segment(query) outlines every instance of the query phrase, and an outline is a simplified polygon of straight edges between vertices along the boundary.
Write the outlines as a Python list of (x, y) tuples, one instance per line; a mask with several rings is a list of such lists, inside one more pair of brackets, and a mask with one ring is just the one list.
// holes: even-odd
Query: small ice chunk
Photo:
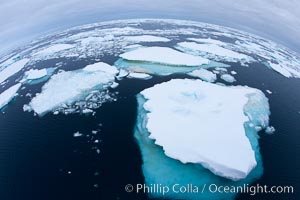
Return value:
[(93, 113), (93, 110), (86, 108), (87, 109), (83, 109), (82, 112), (84, 114)]
[(270, 126), (266, 128), (265, 132), (268, 134), (273, 134), (275, 132), (275, 128), (272, 126)]
[(88, 65), (82, 69), (85, 71), (92, 72), (100, 71), (111, 74), (117, 74), (118, 72), (117, 68), (114, 67), (106, 63), (102, 62), (98, 62), (93, 64)]
[(195, 70), (189, 73), (187, 73), (191, 76), (197, 77), (203, 80), (208, 82), (212, 82), (216, 81), (217, 77), (215, 76), (217, 75), (212, 72), (208, 70), (201, 68), (202, 69)]
[(19, 83), (9, 88), (0, 94), (0, 109), (1, 109), (8, 104), (9, 104), (10, 101), (16, 96), (18, 91), (21, 87), (22, 85)]
[(227, 82), (232, 83), (236, 81), (234, 77), (228, 74), (222, 74), (220, 78)]
[(130, 72), (128, 76), (126, 77), (131, 78), (140, 79), (147, 80), (152, 78), (152, 76), (148, 74), (144, 73)]
[(232, 71), (230, 72), (232, 75), (236, 75), (238, 73), (236, 71)]
[(83, 136), (83, 134), (79, 132), (75, 132), (73, 135), (73, 137), (79, 137)]
[(114, 81), (110, 87), (112, 88), (116, 88), (120, 85), (119, 84), (115, 82)]
[(124, 53), (119, 56), (123, 58), (123, 59), (137, 61), (143, 61), (156, 63), (174, 65), (195, 66), (199, 66), (204, 64), (208, 64), (209, 60), (208, 59), (183, 53), (173, 49), (166, 47), (145, 47), (143, 48), (139, 48), (135, 50)]
[(272, 94), (272, 91), (268, 90), (265, 91), (269, 94)]

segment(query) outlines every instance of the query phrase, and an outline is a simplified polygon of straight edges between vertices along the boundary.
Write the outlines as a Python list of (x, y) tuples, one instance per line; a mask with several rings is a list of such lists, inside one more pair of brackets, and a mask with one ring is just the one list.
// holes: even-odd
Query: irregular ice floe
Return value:
[(128, 36), (123, 38), (128, 41), (139, 42), (169, 42), (170, 40), (168, 38), (156, 36), (150, 35), (142, 35), (138, 36)]
[[(104, 63), (96, 63), (92, 65), (89, 65), (82, 69), (73, 71), (63, 71), (60, 73), (53, 75), (50, 79), (42, 88), (42, 92), (36, 95), (31, 101), (29, 105), (37, 114), (41, 115), (47, 112), (55, 109), (59, 107), (67, 104), (71, 104), (77, 100), (81, 100), (85, 98), (95, 89), (102, 90), (112, 84), (114, 80), (114, 78), (118, 71), (115, 67), (102, 64)], [(68, 112), (72, 112), (74, 108), (70, 108)]]
[(191, 52), (193, 54), (197, 55), (206, 56), (209, 58), (214, 58), (218, 60), (233, 61), (238, 61), (243, 60), (250, 61), (253, 59), (252, 58), (244, 54), (232, 51), (233, 50), (227, 49), (225, 48), (215, 44), (206, 44), (208, 43), (201, 44), (193, 42), (181, 42), (177, 44), (177, 49), (181, 50), (187, 53)]
[(247, 131), (243, 124), (251, 122), (256, 125), (264, 127), (268, 126), (269, 105), (267, 99), (261, 91), (252, 88), (239, 86), (235, 87), (226, 87), (204, 82), (199, 80), (184, 80), (176, 79), (165, 83), (159, 84), (151, 88), (142, 91), (141, 94), (145, 100), (143, 104), (144, 113), (139, 113), (141, 119), (146, 120), (137, 126), (142, 126), (141, 131), (147, 131), (139, 134), (145, 134), (149, 131), (149, 138), (155, 140), (155, 144), (163, 147), (165, 154), (169, 157), (179, 160), (183, 163), (191, 163), (200, 164), (217, 175), (235, 180), (244, 179), (253, 169), (257, 165), (255, 153), (252, 147), (258, 141), (247, 137), (249, 132), (253, 131), (252, 129)]
[(21, 60), (15, 62), (10, 65), (6, 66), (5, 68), (0, 71), (0, 83), (1, 83), (18, 72), (24, 68), (25, 66), (29, 61), (29, 59), (25, 58)]
[(17, 94), (18, 90), (21, 88), (21, 84), (19, 83), (9, 88), (0, 94), (0, 109), (1, 109), (7, 105)]
[(162, 64), (188, 66), (200, 66), (206, 64), (208, 64), (208, 60), (204, 58), (183, 53), (167, 47), (144, 47), (146, 48), (141, 48), (131, 51), (125, 53), (120, 55), (121, 58), (132, 61), (143, 61)]
[(228, 74), (222, 74), (220, 77), (220, 78), (229, 83), (232, 83), (236, 81), (234, 77), (232, 75)]
[(268, 62), (271, 68), (273, 69), (284, 76), (288, 78), (292, 77), (292, 74), (284, 67), (279, 64), (271, 63), (273, 62)]
[(197, 77), (203, 80), (208, 82), (212, 82), (216, 81), (216, 78), (217, 80), (216, 74), (215, 74), (212, 72), (202, 68), (201, 69), (192, 71), (193, 72), (188, 73), (190, 76)]
[(38, 79), (45, 77), (47, 74), (47, 69), (32, 69), (30, 70), (26, 72), (25, 71), (25, 76), (27, 80), (31, 80)]

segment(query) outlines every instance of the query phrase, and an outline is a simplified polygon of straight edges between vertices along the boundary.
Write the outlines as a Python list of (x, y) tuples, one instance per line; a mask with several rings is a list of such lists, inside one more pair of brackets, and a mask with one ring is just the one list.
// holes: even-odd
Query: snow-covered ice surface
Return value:
[(138, 61), (143, 61), (155, 63), (173, 65), (177, 65), (182, 66), (180, 65), (189, 66), (200, 66), (206, 64), (208, 64), (208, 60), (204, 58), (183, 53), (167, 47), (144, 47), (146, 48), (141, 48), (121, 54), (120, 57), (127, 60)]
[(20, 60), (12, 63), (4, 68), (5, 69), (0, 69), (0, 83), (1, 83), (18, 72), (24, 68), (27, 63), (28, 63), (29, 59), (25, 59), (27, 58)]
[(76, 101), (81, 100), (85, 98), (94, 90), (103, 90), (114, 82), (114, 78), (117, 73), (118, 72), (116, 68), (107, 64), (101, 62), (89, 65), (82, 69), (74, 71), (64, 71), (60, 73), (53, 75), (49, 81), (42, 87), (42, 92), (36, 95), (31, 101), (29, 105), (34, 112), (40, 115), (42, 115), (49, 111), (51, 111), (65, 104), (71, 104)]
[(205, 81), (210, 82), (215, 82), (217, 78), (216, 76), (217, 75), (212, 72), (202, 68), (201, 69), (192, 71), (193, 72), (188, 73), (190, 76), (197, 77)]
[[(255, 119), (251, 119), (253, 116), (244, 109), (250, 98), (254, 101), (251, 109), (256, 109), (256, 107), (268, 107), (266, 97), (258, 90), (246, 87), (226, 87), (204, 82), (199, 80), (181, 80), (177, 79), (154, 86), (141, 92), (146, 101), (143, 106), (147, 112), (148, 110), (146, 127), (150, 134), (149, 138), (154, 139), (156, 144), (162, 146), (166, 155), (172, 158), (177, 159), (184, 163), (199, 163), (210, 170), (215, 174), (235, 180), (244, 179), (256, 165), (255, 154), (245, 133), (244, 124), (251, 120), (260, 120), (260, 118)], [(268, 122), (268, 113), (263, 112), (257, 117), (263, 117), (261, 123), (265, 126)]]
[(130, 72), (128, 76), (126, 77), (130, 78), (143, 79), (145, 80), (150, 79), (153, 77), (151, 75), (144, 73)]
[[(146, 184), (159, 183), (170, 186), (177, 184), (183, 185), (191, 183), (198, 185), (213, 183), (218, 185), (237, 186), (251, 183), (262, 175), (262, 167), (261, 156), (259, 150), (257, 127), (267, 128), (270, 114), (268, 100), (261, 91), (253, 88), (238, 86), (226, 87), (204, 82), (200, 80), (175, 79), (144, 90), (138, 97), (138, 118), (135, 131), (135, 136), (141, 149), (143, 160), (143, 170)], [(235, 194), (213, 194), (206, 191), (200, 198), (207, 199), (233, 199)], [(197, 195), (188, 193), (180, 194), (170, 192), (164, 198), (177, 199), (196, 199)], [(239, 181), (230, 181), (218, 178), (215, 174)], [(161, 198), (161, 194), (151, 193), (150, 197)], [(254, 126), (250, 127), (251, 122)]]
[(8, 105), (11, 100), (16, 96), (19, 89), (21, 88), (21, 84), (19, 83), (15, 85), (6, 90), (0, 94), (0, 110), (7, 105)]
[(41, 70), (36, 69), (32, 69), (26, 72), (25, 73), (26, 79), (28, 80), (32, 80), (42, 78), (47, 75), (47, 69), (39, 69)]

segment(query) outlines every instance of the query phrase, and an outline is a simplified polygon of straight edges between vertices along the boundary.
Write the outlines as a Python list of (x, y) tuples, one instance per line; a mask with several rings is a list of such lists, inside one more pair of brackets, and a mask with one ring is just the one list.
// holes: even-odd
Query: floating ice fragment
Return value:
[(251, 146), (257, 150), (257, 138), (249, 138), (247, 137), (253, 129), (248, 130), (243, 124), (250, 122), (256, 125), (264, 127), (268, 125), (269, 106), (268, 101), (262, 92), (253, 88), (238, 86), (226, 87), (201, 81), (201, 80), (174, 79), (168, 82), (156, 85), (141, 92), (143, 99), (143, 108), (145, 112), (139, 114), (139, 119), (146, 120), (137, 125), (140, 129), (140, 133), (146, 136), (149, 131), (149, 138), (155, 140), (155, 144), (163, 147), (164, 153), (169, 157), (179, 160), (183, 163), (191, 163), (200, 164), (217, 175), (235, 180), (243, 179), (248, 175), (257, 164), (255, 153)]
[(275, 132), (275, 128), (272, 126), (270, 126), (266, 128), (265, 132), (268, 134), (273, 134)]
[(217, 80), (216, 74), (215, 74), (212, 72), (202, 68), (201, 69), (195, 70), (189, 73), (187, 73), (191, 76), (197, 77), (203, 80), (208, 82), (212, 82), (216, 81), (216, 78)]
[(223, 74), (219, 77), (222, 79), (227, 82), (232, 83), (236, 81), (234, 77), (229, 74)]
[(79, 137), (83, 136), (83, 134), (79, 132), (77, 132), (73, 134), (73, 137)]
[(144, 73), (130, 72), (128, 76), (126, 77), (131, 78), (140, 79), (147, 80), (152, 78), (152, 76), (148, 74)]
[(40, 70), (36, 69), (32, 69), (30, 70), (26, 72), (25, 71), (25, 76), (27, 80), (32, 80), (41, 78), (47, 75), (47, 69), (42, 69)]
[(268, 90), (265, 91), (269, 94), (272, 94), (272, 91)]
[[(96, 89), (101, 91), (108, 87), (114, 80), (114, 78), (118, 71), (115, 67), (106, 64), (100, 63), (95, 63), (97, 64), (90, 65), (83, 69), (72, 71), (63, 71), (60, 73), (53, 75), (50, 79), (42, 88), (41, 93), (36, 95), (31, 101), (29, 105), (37, 114), (42, 115), (47, 112), (57, 108), (64, 104), (66, 109), (69, 107), (65, 104), (71, 104), (78, 100), (83, 100), (92, 91)], [(107, 94), (103, 94), (100, 98), (111, 98)], [(73, 110), (65, 110), (65, 114), (69, 113)]]
[(236, 75), (238, 73), (236, 71), (232, 71), (230, 72), (232, 75)]
[(21, 84), (19, 83), (9, 88), (0, 94), (0, 109), (1, 109), (7, 105), (8, 105), (10, 101), (14, 99), (14, 98), (17, 94), (18, 90), (21, 88)]

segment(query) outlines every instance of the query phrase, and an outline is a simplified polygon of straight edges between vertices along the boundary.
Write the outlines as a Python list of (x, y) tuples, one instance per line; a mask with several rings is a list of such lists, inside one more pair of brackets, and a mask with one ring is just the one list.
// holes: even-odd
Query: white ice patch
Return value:
[(187, 73), (191, 76), (197, 77), (203, 80), (208, 82), (212, 82), (216, 81), (217, 77), (216, 78), (216, 74), (214, 74), (214, 73), (203, 68), (197, 70), (195, 70), (189, 73)]
[(33, 80), (42, 78), (46, 76), (47, 76), (47, 69), (32, 69), (30, 70), (26, 72), (25, 71), (25, 76), (26, 80)]
[(201, 44), (193, 42), (182, 42), (178, 43), (179, 50), (183, 50), (188, 53), (190, 51), (194, 52), (195, 53), (199, 53), (199, 55), (203, 55), (206, 53), (217, 56), (222, 59), (226, 60), (227, 61), (236, 61), (245, 60), (250, 61), (251, 59), (250, 57), (244, 54), (232, 51), (233, 50), (227, 49), (225, 48), (215, 44), (210, 44), (204, 43), (206, 44)]
[(19, 83), (9, 88), (0, 94), (0, 109), (1, 109), (5, 106), (16, 96), (18, 91), (21, 87), (21, 84)]
[(222, 41), (209, 38), (188, 38), (188, 40), (196, 42), (211, 44), (213, 44), (221, 46), (224, 46), (228, 43), (222, 42)]
[(57, 108), (63, 104), (70, 104), (78, 100), (84, 99), (93, 89), (102, 89), (105, 87), (110, 85), (114, 80), (114, 78), (118, 71), (115, 67), (102, 64), (104, 63), (96, 63), (80, 70), (72, 71), (64, 71), (60, 73), (53, 75), (50, 79), (42, 88), (42, 92), (36, 95), (31, 101), (29, 105), (37, 114), (41, 115), (56, 108)]
[[(199, 80), (175, 79), (168, 82), (156, 85), (141, 92), (146, 101), (143, 106), (146, 111), (147, 122), (146, 127), (150, 134), (149, 138), (155, 140), (155, 144), (162, 146), (166, 155), (172, 158), (179, 160), (183, 163), (194, 163), (201, 164), (217, 175), (235, 180), (244, 179), (256, 165), (255, 153), (246, 134), (244, 124), (251, 120), (262, 120), (264, 124), (268, 122), (268, 115), (265, 113), (269, 108), (266, 98), (262, 92), (256, 89), (247, 87), (239, 86), (227, 87), (209, 83)], [(252, 110), (262, 109), (261, 115)]]
[(292, 75), (286, 68), (279, 64), (271, 63), (273, 62), (268, 62), (271, 68), (277, 72), (288, 78), (292, 77)]
[(148, 74), (144, 73), (132, 72), (131, 71), (127, 77), (130, 78), (140, 79), (147, 80), (152, 78), (152, 76)]
[(148, 35), (142, 35), (138, 36), (130, 36), (124, 37), (125, 40), (133, 42), (169, 42), (170, 40), (168, 38), (156, 36)]
[(222, 74), (220, 77), (220, 78), (229, 83), (232, 83), (236, 81), (234, 77), (232, 75), (228, 74)]
[(144, 47), (146, 48), (141, 48), (131, 51), (125, 53), (120, 55), (123, 59), (137, 61), (143, 61), (156, 63), (174, 65), (195, 66), (200, 66), (204, 64), (208, 64), (209, 60), (206, 59), (198, 56), (195, 56), (183, 53), (167, 47)]
[(2, 70), (0, 72), (0, 83), (1, 83), (18, 72), (24, 68), (25, 66), (29, 61), (30, 60), (26, 58), (24, 59), (23, 59), (13, 63)]

